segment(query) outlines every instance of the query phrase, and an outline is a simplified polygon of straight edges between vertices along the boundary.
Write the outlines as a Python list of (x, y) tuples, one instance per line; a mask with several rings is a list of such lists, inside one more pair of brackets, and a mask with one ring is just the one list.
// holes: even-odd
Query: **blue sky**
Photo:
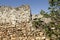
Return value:
[(31, 10), (32, 14), (36, 14), (40, 12), (41, 8), (42, 9), (46, 11), (48, 11), (49, 3), (48, 5), (48, 0), (0, 0), (0, 5), (5, 5), (15, 7), (20, 6), (24, 4), (26, 4), (30, 5)]

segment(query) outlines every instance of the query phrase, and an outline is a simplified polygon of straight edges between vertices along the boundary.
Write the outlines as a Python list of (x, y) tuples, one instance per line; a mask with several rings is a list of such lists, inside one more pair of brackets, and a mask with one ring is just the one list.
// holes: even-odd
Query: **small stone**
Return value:
[(36, 37), (36, 40), (40, 40), (42, 38), (40, 37)]
[(45, 39), (47, 37), (43, 37), (40, 39)]
[(54, 30), (56, 28), (54, 27), (50, 28)]
[(9, 40), (7, 38), (3, 38), (3, 40)]
[(40, 36), (44, 35), (43, 34), (43, 32), (40, 32)]

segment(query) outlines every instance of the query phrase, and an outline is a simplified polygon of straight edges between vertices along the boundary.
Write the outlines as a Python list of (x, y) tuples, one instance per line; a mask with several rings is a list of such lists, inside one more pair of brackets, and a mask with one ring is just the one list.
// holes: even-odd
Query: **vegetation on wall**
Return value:
[[(40, 11), (40, 14), (44, 16), (46, 18), (51, 18), (52, 22), (50, 22), (47, 24), (40, 20), (42, 18), (37, 18), (32, 22), (34, 27), (38, 28), (36, 29), (40, 28), (41, 30), (41, 28), (45, 30), (46, 36), (50, 37), (51, 40), (60, 40), (60, 6), (59, 8), (60, 4), (59, 6), (60, 3), (57, 2), (60, 2), (59, 0), (49, 0), (50, 7), (48, 8), (50, 11), (50, 13), (47, 13), (43, 10)], [(58, 8), (58, 9), (57, 10), (57, 8)], [(37, 21), (36, 22), (36, 20), (37, 20)]]

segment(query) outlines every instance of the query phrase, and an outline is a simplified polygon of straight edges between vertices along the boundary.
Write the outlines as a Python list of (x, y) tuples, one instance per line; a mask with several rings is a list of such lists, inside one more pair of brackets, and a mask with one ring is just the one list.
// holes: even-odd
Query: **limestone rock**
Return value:
[(41, 18), (42, 21), (46, 23), (48, 23), (52, 21), (51, 18)]
[(29, 5), (23, 5), (19, 7), (18, 6), (18, 10), (15, 9), (17, 8), (7, 7), (6, 6), (0, 7), (1, 11), (0, 9), (0, 22), (1, 20), (0, 24), (4, 25), (4, 23), (6, 27), (7, 25), (12, 27), (16, 27), (14, 26), (22, 22), (27, 22), (28, 23), (29, 22), (31, 18), (31, 14)]
[[(19, 7), (13, 8), (11, 7), (2, 6), (2, 7), (0, 7), (0, 38), (1, 40), (42, 40), (45, 39), (46, 37), (45, 37), (44, 32), (41, 31), (41, 30), (38, 29), (38, 30), (33, 28), (33, 26), (32, 26), (32, 19), (34, 19), (34, 18), (43, 18), (43, 21), (46, 22), (47, 21), (47, 18), (43, 18), (43, 15), (39, 15), (36, 17), (35, 16), (33, 17), (33, 15), (31, 15), (31, 11), (29, 5), (23, 5)], [(46, 21), (45, 20), (46, 20)]]

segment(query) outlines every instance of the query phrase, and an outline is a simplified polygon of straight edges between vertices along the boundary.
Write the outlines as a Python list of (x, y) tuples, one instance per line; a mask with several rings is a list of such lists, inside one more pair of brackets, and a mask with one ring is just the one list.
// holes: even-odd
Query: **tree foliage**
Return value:
[[(52, 22), (47, 23), (49, 24), (44, 23), (41, 19), (40, 21), (41, 18), (38, 19), (37, 17), (35, 21), (33, 21), (33, 26), (36, 27), (37, 29), (40, 28), (42, 28), (42, 30), (45, 30), (46, 36), (50, 37), (51, 40), (60, 40), (60, 9), (59, 8), (60, 4), (60, 0), (49, 0), (49, 6), (50, 4), (49, 10), (50, 8), (50, 14), (47, 13), (43, 10), (40, 11), (40, 14), (44, 16), (44, 18), (48, 18), (46, 17), (51, 18)], [(58, 8), (58, 9), (57, 10), (57, 8)], [(36, 22), (36, 20), (37, 20), (37, 21)], [(37, 28), (37, 27), (38, 27), (39, 28)]]

